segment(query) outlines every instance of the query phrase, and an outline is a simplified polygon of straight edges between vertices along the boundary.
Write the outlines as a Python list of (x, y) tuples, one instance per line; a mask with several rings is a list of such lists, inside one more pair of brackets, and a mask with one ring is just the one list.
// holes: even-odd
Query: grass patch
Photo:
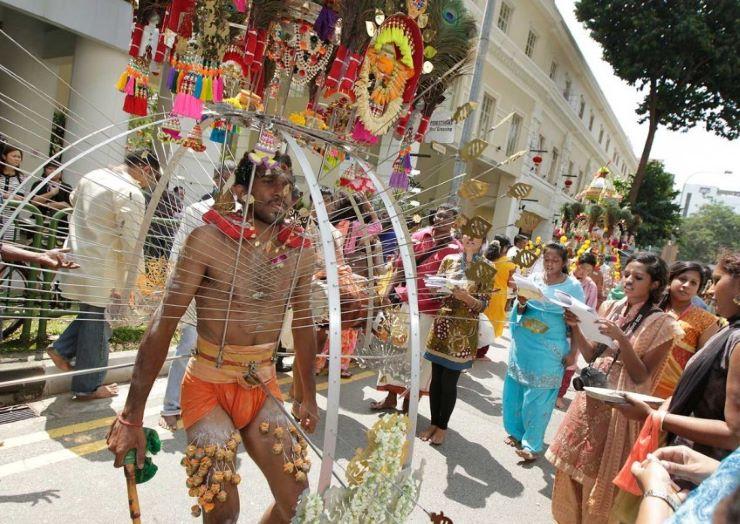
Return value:
[[(23, 353), (33, 353), (38, 349), (45, 349), (51, 341), (56, 339), (75, 318), (70, 316), (47, 321), (47, 340), (43, 341), (41, 348), (37, 348), (38, 322), (33, 322), (31, 332), (30, 341), (21, 341), (22, 328), (20, 328), (7, 339), (0, 342), (0, 355), (5, 355)], [(110, 352), (138, 349), (141, 340), (146, 330), (146, 324), (121, 327), (113, 330), (110, 340)], [(180, 339), (178, 331), (173, 338), (172, 343), (176, 343)]]

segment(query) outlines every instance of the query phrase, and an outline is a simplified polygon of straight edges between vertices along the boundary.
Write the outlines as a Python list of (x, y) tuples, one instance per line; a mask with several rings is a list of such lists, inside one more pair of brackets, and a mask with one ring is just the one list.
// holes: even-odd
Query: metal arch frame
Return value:
[(328, 294), (329, 322), (329, 349), (328, 370), (329, 368), (326, 419), (324, 433), (323, 451), (318, 484), (318, 492), (323, 494), (330, 486), (337, 439), (339, 403), (339, 395), (341, 386), (340, 375), (341, 335), (341, 310), (339, 288), (338, 266), (336, 256), (334, 238), (329, 225), (329, 219), (317, 178), (303, 150), (289, 133), (283, 130), (281, 132), (289, 148), (295, 155), (306, 179), (317, 216), (317, 221), (321, 242), (324, 247), (324, 255)]
[(370, 167), (364, 161), (357, 159), (359, 163), (376, 188), (380, 197), (383, 202), (391, 220), (393, 229), (399, 242), (399, 251), (403, 265), (410, 312), (409, 318), (410, 330), (410, 357), (411, 372), (409, 408), (409, 425), (407, 437), (408, 445), (408, 451), (406, 466), (410, 466), (413, 455), (417, 421), (419, 394), (421, 347), (421, 337), (419, 319), (418, 292), (416, 278), (416, 266), (412, 243), (405, 221), (401, 219), (402, 214), (396, 202)]
[[(69, 160), (64, 162), (49, 175), (41, 179), (45, 185), (52, 178), (59, 172), (62, 171), (75, 162), (80, 159), (108, 144), (126, 136), (151, 126), (155, 126), (165, 122), (169, 118), (162, 118), (125, 131), (107, 139), (83, 151)], [(111, 124), (102, 128), (80, 138), (76, 141), (67, 145), (48, 159), (51, 160), (58, 158), (70, 149), (96, 135), (104, 132), (119, 125), (128, 124), (128, 121)], [(0, 238), (3, 235), (20, 213), (22, 209), (16, 208), (0, 227)], [(24, 203), (29, 202), (41, 189), (44, 184), (39, 184), (24, 196)], [(34, 176), (42, 170), (46, 164), (42, 164), (29, 174), (29, 178)], [(11, 194), (11, 196), (16, 196), (21, 188), (19, 185)]]
[[(368, 281), (371, 285), (368, 286), (369, 300), (367, 311), (365, 329), (364, 339), (357, 343), (368, 344), (367, 338), (371, 332), (374, 316), (375, 287), (372, 284), (375, 280), (374, 258), (373, 247), (367, 244), (364, 249), (368, 271)], [(353, 196), (349, 193), (348, 197), (355, 213), (359, 220), (364, 223), (363, 214), (360, 209)]]

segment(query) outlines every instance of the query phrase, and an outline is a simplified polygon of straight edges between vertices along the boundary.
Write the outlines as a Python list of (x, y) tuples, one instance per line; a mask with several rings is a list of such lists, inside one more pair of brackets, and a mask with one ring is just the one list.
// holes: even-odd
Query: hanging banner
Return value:
[(428, 130), (424, 141), (427, 143), (434, 141), (443, 144), (451, 144), (455, 142), (455, 136), (454, 127), (455, 123), (452, 119), (451, 111), (447, 108), (439, 107), (433, 113), (430, 121)]

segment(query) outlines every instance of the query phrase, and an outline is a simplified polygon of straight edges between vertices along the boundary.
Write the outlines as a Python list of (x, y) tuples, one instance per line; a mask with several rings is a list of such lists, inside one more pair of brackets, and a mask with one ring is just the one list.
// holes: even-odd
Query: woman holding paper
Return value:
[(584, 300), (583, 289), (576, 279), (568, 275), (568, 257), (564, 247), (556, 242), (546, 245), (543, 252), (544, 272), (535, 274), (530, 281), (540, 293), (542, 298), (535, 299), (536, 291), (525, 293), (522, 281), (518, 293), (518, 301), (511, 314), (511, 341), (509, 364), (503, 392), (503, 413), (504, 425), (509, 436), (506, 440), (507, 444), (517, 448), (517, 454), (526, 461), (535, 460), (543, 447), (544, 434), (556, 402), (566, 363), (575, 359), (575, 354), (568, 340), (563, 308), (550, 302), (558, 291), (565, 293), (580, 301)]
[[(650, 253), (636, 253), (628, 260), (623, 273), (625, 298), (618, 301), (605, 301), (600, 308), (600, 331), (615, 341), (614, 348), (595, 344), (585, 338), (575, 315), (566, 313), (566, 320), (571, 327), (573, 343), (592, 367), (608, 373), (606, 387), (622, 390), (649, 394), (653, 389), (678, 331), (674, 319), (656, 307), (668, 280), (667, 266), (659, 257)], [(629, 420), (609, 405), (578, 392), (546, 454), (547, 459), (557, 467), (552, 498), (553, 516), (558, 523), (586, 522), (596, 524), (607, 523), (617, 488), (612, 482), (625, 461), (640, 430), (640, 424)]]

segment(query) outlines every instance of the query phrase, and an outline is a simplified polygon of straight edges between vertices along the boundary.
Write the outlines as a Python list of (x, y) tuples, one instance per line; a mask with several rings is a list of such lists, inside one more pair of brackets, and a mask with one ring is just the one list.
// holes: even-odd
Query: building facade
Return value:
[(704, 205), (716, 203), (722, 203), (727, 205), (732, 208), (734, 212), (740, 214), (740, 191), (722, 189), (715, 186), (709, 186), (698, 184), (686, 184), (683, 189), (681, 196), (681, 211), (683, 218), (697, 213)]
[[(572, 200), (579, 191), (588, 185), (598, 168), (606, 164), (615, 176), (623, 177), (636, 171), (637, 161), (631, 145), (566, 25), (553, 0), (496, 0), (492, 26), (489, 33), (489, 47), (483, 70), (482, 88), (477, 108), (469, 118), (474, 118), (474, 136), (488, 141), (484, 154), (467, 166), (469, 175), (482, 175), (480, 179), (489, 184), (488, 194), (466, 205), (466, 213), (478, 213), (493, 222), (491, 235), (504, 233), (510, 236), (520, 232), (549, 241), (561, 205)], [(420, 172), (416, 181), (424, 188), (437, 188), (427, 201), (441, 201), (451, 194), (455, 164), (442, 160), (443, 155), (424, 143), (417, 166)], [(443, 111), (450, 111), (469, 100), (470, 76), (463, 78), (452, 92)], [(534, 187), (527, 200), (520, 201), (505, 196), (508, 187), (517, 182), (524, 182)], [(468, 0), (468, 8), (481, 22), (486, 0)], [(510, 156), (521, 151), (526, 152), (518, 160), (496, 167)], [(457, 129), (455, 146), (462, 130)], [(535, 157), (541, 157), (541, 163), (535, 163)]]

